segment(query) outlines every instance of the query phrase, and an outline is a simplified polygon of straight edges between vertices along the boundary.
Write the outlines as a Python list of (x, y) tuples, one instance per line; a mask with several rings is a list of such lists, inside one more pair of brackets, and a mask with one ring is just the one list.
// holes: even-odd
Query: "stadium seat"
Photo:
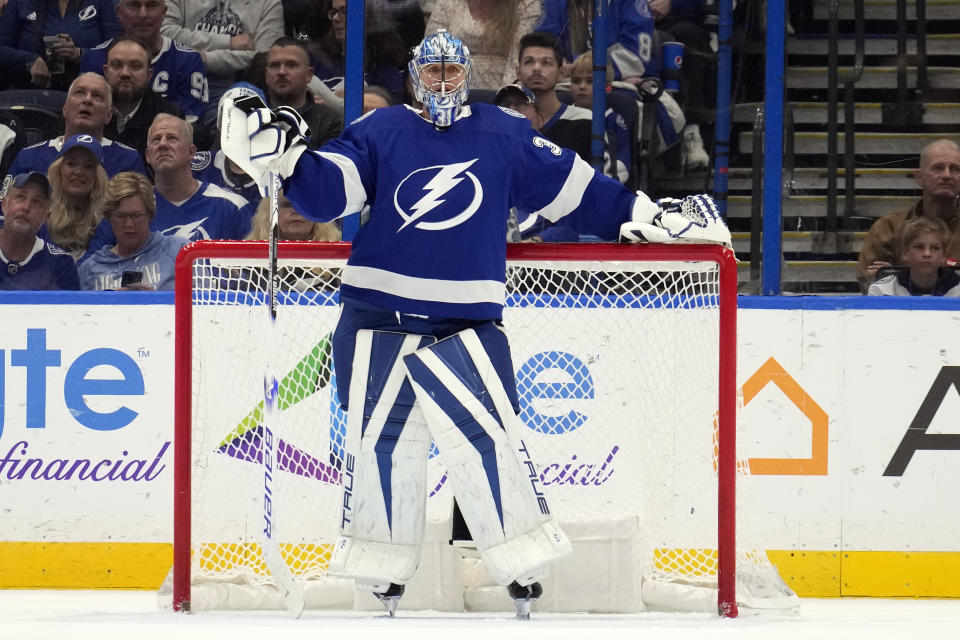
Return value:
[(62, 134), (64, 127), (62, 110), (66, 97), (66, 92), (43, 90), (15, 90), (0, 92), (0, 109), (10, 110), (14, 113), (22, 124), (24, 133), (24, 141), (23, 146), (29, 146), (38, 142), (56, 137)]

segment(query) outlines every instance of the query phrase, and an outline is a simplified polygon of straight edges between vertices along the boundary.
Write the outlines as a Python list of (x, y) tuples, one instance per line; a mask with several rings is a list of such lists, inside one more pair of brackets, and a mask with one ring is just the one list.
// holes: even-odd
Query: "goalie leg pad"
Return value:
[(382, 581), (402, 584), (411, 578), (417, 567), (425, 521), (426, 473), (430, 436), (400, 358), (434, 341), (432, 337), (380, 331), (362, 330), (357, 333), (350, 394), (351, 411), (347, 412), (347, 435), (344, 452), (344, 486), (340, 540), (335, 547), (329, 573), (375, 583)]
[(506, 585), (515, 580), (525, 584), (537, 580), (548, 565), (571, 550), (569, 541), (552, 519), (536, 473), (520, 458), (525, 445), (512, 443), (504, 427), (518, 421), (513, 406), (513, 395), (507, 392), (498, 371), (512, 371), (506, 337), (493, 323), (463, 331), (405, 357), (404, 362), (431, 433), (437, 445), (465, 520), (489, 571), (498, 583)]

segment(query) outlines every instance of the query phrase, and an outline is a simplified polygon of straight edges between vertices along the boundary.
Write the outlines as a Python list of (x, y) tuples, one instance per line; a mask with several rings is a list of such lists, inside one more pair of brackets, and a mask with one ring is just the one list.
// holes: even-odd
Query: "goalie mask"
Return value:
[(471, 65), (469, 50), (460, 40), (444, 30), (427, 36), (413, 51), (413, 57), (409, 64), (409, 70), (415, 96), (423, 105), (432, 122), (439, 128), (446, 128), (452, 124), (468, 96), (468, 81)]

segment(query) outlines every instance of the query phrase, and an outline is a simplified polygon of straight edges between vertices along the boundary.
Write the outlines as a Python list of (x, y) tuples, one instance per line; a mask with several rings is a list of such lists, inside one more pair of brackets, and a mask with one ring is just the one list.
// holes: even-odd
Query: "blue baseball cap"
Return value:
[(495, 105), (500, 105), (505, 102), (510, 102), (519, 101), (520, 104), (535, 104), (536, 101), (533, 93), (527, 88), (519, 84), (509, 84), (500, 88), (497, 92), (493, 101)]
[(48, 199), (51, 195), (51, 187), (47, 176), (40, 172), (34, 171), (17, 174), (11, 181), (10, 186), (21, 188), (25, 186), (32, 180), (42, 186), (45, 194)]
[(71, 149), (79, 146), (87, 149), (94, 154), (99, 164), (103, 165), (103, 153), (102, 146), (96, 138), (88, 134), (79, 134), (70, 137), (65, 140), (61, 148), (60, 154), (61, 156)]

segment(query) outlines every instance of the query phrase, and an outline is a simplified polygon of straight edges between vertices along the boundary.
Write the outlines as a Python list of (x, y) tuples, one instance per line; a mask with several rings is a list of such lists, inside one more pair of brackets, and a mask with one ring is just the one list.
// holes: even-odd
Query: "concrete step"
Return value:
[[(847, 260), (799, 261), (788, 260), (783, 263), (781, 271), (781, 279), (784, 284), (791, 283), (846, 283), (856, 285), (856, 262)], [(749, 261), (738, 261), (738, 279), (741, 284), (741, 292), (744, 292), (742, 284), (751, 282)]]
[[(855, 135), (854, 149), (856, 154), (868, 154), (901, 156), (918, 155), (925, 146), (931, 142), (950, 136), (939, 133), (902, 133), (860, 132)], [(794, 131), (793, 143), (795, 155), (813, 154), (822, 155), (827, 154), (827, 142), (828, 134), (824, 132)], [(740, 132), (737, 148), (740, 153), (751, 154), (753, 145), (753, 131)], [(837, 147), (839, 153), (843, 152), (845, 135), (839, 132)]]
[[(816, 67), (791, 67), (787, 69), (786, 84), (788, 89), (825, 89), (828, 85), (828, 67)], [(865, 68), (862, 76), (855, 85), (857, 89), (895, 89), (897, 85), (897, 68), (893, 66), (873, 66)], [(960, 89), (960, 68), (952, 67), (931, 66), (927, 68), (928, 89)], [(916, 88), (916, 67), (908, 67), (907, 72), (907, 88)], [(850, 66), (842, 66), (838, 68), (841, 87), (852, 70)]]
[[(914, 170), (906, 168), (857, 168), (855, 187), (860, 192), (881, 192), (876, 195), (895, 191), (898, 196), (907, 193), (915, 193), (919, 198), (920, 190), (914, 179)], [(703, 175), (658, 176), (656, 183), (659, 194), (683, 194), (701, 192), (712, 193), (715, 188), (715, 181), (711, 178), (707, 184)], [(792, 191), (802, 193), (806, 195), (825, 194), (827, 189), (827, 177), (826, 168), (795, 168), (790, 185)], [(756, 188), (752, 181), (753, 171), (751, 167), (730, 167), (728, 171), (727, 190), (732, 194), (753, 192)], [(840, 166), (837, 187), (840, 194), (845, 187), (844, 181), (845, 171)]]
[[(922, 119), (924, 125), (940, 124), (955, 125), (960, 129), (960, 103), (925, 103)], [(790, 102), (788, 106), (792, 109), (794, 124), (817, 124), (822, 125), (826, 123), (828, 110), (826, 102)], [(865, 124), (882, 124), (882, 102), (857, 102), (854, 113), (856, 123)], [(731, 117), (734, 122), (754, 123), (757, 109), (764, 103), (742, 103), (734, 106)], [(837, 108), (838, 120), (841, 124), (845, 122), (844, 107), (842, 103)]]
[[(914, 196), (891, 196), (859, 195), (856, 199), (856, 215), (860, 217), (877, 218), (893, 211), (911, 206), (918, 200)], [(784, 198), (782, 206), (782, 217), (824, 217), (826, 213), (826, 196), (815, 195), (813, 196), (792, 196)], [(727, 202), (727, 216), (733, 218), (750, 218), (751, 210), (752, 196), (742, 195), (729, 195)], [(842, 195), (837, 198), (838, 214), (842, 215), (845, 200)]]
[[(821, 231), (786, 231), (781, 234), (782, 251), (786, 253), (816, 253), (828, 255), (858, 253), (867, 232), (863, 231), (852, 232), (846, 231), (832, 234)], [(739, 255), (749, 255), (751, 232), (731, 232), (735, 252)]]
[[(896, 0), (865, 0), (864, 5), (865, 20), (897, 20)], [(956, 0), (927, 0), (925, 4), (925, 16), (928, 21), (941, 20), (954, 20), (958, 18)], [(853, 20), (855, 16), (853, 0), (839, 0), (839, 8), (838, 15), (841, 20)], [(830, 0), (816, 0), (813, 17), (818, 20), (829, 20), (829, 14)], [(915, 2), (907, 2), (906, 13), (908, 20), (916, 20)]]
[[(856, 168), (855, 173), (855, 187), (858, 191), (881, 190), (915, 191), (918, 198), (921, 192), (916, 182), (913, 169), (897, 168)], [(827, 190), (827, 169), (815, 168), (801, 168), (793, 170), (791, 186), (794, 190), (804, 191)], [(842, 166), (838, 172), (838, 189), (843, 189), (846, 173)]]
[[(813, 36), (795, 36), (788, 38), (786, 43), (787, 53), (791, 55), (814, 56), (827, 56), (829, 52), (829, 39), (825, 34)], [(927, 34), (926, 55), (955, 55), (960, 45), (960, 34)], [(897, 56), (897, 42), (894, 36), (884, 35), (864, 38), (864, 51), (867, 56)], [(838, 42), (838, 54), (844, 56), (854, 56), (856, 42), (852, 36), (845, 36)], [(917, 55), (917, 44), (912, 34), (906, 43), (907, 55)], [(960, 7), (956, 18), (960, 19)]]
[[(881, 190), (916, 191), (919, 198), (920, 190), (914, 178), (914, 170), (903, 168), (857, 168), (855, 172), (855, 186), (857, 190)], [(793, 170), (791, 188), (800, 191), (825, 191), (827, 187), (827, 172), (825, 168), (798, 168)], [(752, 179), (753, 173), (752, 168), (737, 167), (728, 169), (728, 190), (733, 191), (748, 191), (754, 188)], [(844, 189), (845, 170), (841, 167), (838, 174), (838, 189)]]

